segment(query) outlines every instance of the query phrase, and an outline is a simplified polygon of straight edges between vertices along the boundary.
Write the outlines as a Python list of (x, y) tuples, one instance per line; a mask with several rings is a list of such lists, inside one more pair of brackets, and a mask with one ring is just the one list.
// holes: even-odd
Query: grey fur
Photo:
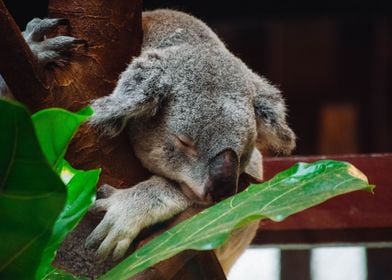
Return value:
[[(141, 55), (134, 60), (122, 74), (115, 89), (111, 95), (95, 100), (92, 104), (95, 112), (91, 119), (90, 123), (113, 137), (126, 128), (136, 154), (144, 166), (161, 179), (166, 178), (180, 185), (189, 202), (180, 207), (167, 209), (164, 203), (161, 210), (156, 212), (155, 222), (164, 220), (178, 213), (194, 202), (200, 202), (206, 193), (209, 176), (209, 163), (217, 154), (226, 149), (234, 150), (239, 159), (239, 172), (250, 172), (255, 177), (261, 178), (262, 158), (254, 146), (267, 147), (281, 153), (288, 153), (295, 147), (295, 136), (286, 123), (286, 111), (283, 99), (278, 89), (271, 85), (266, 79), (255, 74), (239, 59), (229, 52), (212, 30), (199, 20), (185, 13), (169, 10), (158, 10), (143, 13), (143, 26), (144, 38)], [(125, 224), (119, 228), (110, 226), (118, 219), (128, 219), (147, 227), (154, 222), (140, 222), (148, 217), (145, 213), (152, 207), (149, 203), (143, 204), (138, 203), (135, 198), (124, 199), (119, 196), (104, 208), (108, 211), (104, 220), (99, 226), (107, 229), (107, 236), (113, 236), (118, 239), (132, 239), (143, 227), (127, 229)], [(239, 253), (248, 245), (257, 227), (253, 224), (249, 229), (241, 231), (247, 238), (237, 238), (234, 247), (229, 244), (218, 251), (218, 256), (227, 272)], [(180, 193), (170, 184), (162, 184), (159, 192), (154, 193), (155, 200), (150, 200), (151, 205), (156, 200), (163, 201), (167, 199), (172, 204), (173, 195), (168, 199), (165, 193)], [(105, 240), (98, 250), (98, 254), (105, 258), (118, 243), (107, 246)], [(89, 238), (90, 242), (97, 243), (106, 237), (94, 231)], [(149, 193), (152, 184), (147, 182), (145, 191)], [(135, 210), (140, 214), (134, 215)]]

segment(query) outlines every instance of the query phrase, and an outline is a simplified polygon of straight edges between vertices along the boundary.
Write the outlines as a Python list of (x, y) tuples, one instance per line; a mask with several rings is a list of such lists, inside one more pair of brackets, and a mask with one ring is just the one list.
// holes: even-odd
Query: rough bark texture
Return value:
[(0, 36), (1, 40), (0, 47), (0, 72), (7, 84), (12, 90), (13, 94), (17, 99), (25, 104), (33, 111), (43, 108), (44, 104), (48, 102), (49, 94), (48, 88), (44, 85), (42, 72), (38, 65), (36, 58), (33, 55), (21, 34), (20, 30), (6, 8), (3, 2), (0, 0)]
[[(66, 108), (73, 111), (78, 110), (89, 104), (91, 100), (110, 94), (114, 87), (120, 73), (124, 70), (131, 59), (139, 53), (142, 39), (141, 26), (141, 1), (126, 1), (122, 0), (110, 1), (100, 0), (84, 1), (50, 0), (49, 5), (49, 17), (66, 18), (70, 21), (70, 32), (72, 36), (87, 40), (89, 50), (85, 53), (77, 52), (68, 66), (63, 68), (54, 68), (48, 73), (53, 101), (50, 105)], [(132, 185), (147, 177), (147, 173), (140, 165), (135, 157), (125, 134), (112, 139), (100, 136), (96, 130), (83, 126), (70, 147), (67, 157), (74, 166), (87, 169), (101, 167), (103, 171), (101, 181), (117, 187)]]

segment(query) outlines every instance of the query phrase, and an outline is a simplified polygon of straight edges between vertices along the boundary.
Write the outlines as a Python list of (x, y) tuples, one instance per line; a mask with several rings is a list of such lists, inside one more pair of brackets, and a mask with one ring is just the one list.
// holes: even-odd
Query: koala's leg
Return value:
[[(35, 18), (27, 24), (26, 29), (22, 34), (26, 42), (42, 67), (51, 64), (62, 66), (68, 62), (69, 56), (74, 48), (82, 44), (86, 44), (86, 41), (67, 36), (59, 36), (51, 38), (47, 38), (46, 36), (53, 31), (60, 25), (67, 25), (68, 21), (64, 19), (43, 19)], [(13, 98), (12, 94), (2, 76), (0, 74), (0, 97), (3, 96)]]
[(97, 260), (105, 260), (113, 251), (113, 259), (119, 259), (124, 255), (132, 242), (142, 229), (149, 226), (168, 219), (181, 212), (190, 206), (191, 202), (186, 198), (173, 182), (161, 177), (153, 176), (148, 180), (144, 181), (133, 187), (128, 189), (116, 189), (107, 185), (102, 186), (98, 191), (104, 198), (97, 200), (90, 211), (97, 212), (102, 211), (106, 211), (104, 218), (89, 236), (86, 241), (86, 246), (91, 248), (100, 243), (101, 243), (97, 251)]
[(59, 25), (68, 25), (68, 20), (53, 18), (51, 19), (47, 18), (43, 19), (35, 18), (27, 24), (26, 29), (22, 34), (32, 52), (37, 58), (40, 64), (44, 66), (50, 63), (57, 65), (62, 66), (68, 61), (69, 55), (75, 47), (81, 44), (86, 44), (87, 41), (68, 36), (59, 36), (51, 38), (47, 38), (47, 35), (56, 29)]

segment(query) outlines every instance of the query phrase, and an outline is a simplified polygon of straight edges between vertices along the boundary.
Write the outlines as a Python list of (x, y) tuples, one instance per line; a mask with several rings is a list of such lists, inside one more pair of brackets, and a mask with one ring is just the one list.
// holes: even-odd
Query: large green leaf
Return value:
[(366, 178), (362, 173), (349, 163), (325, 160), (310, 164), (299, 163), (287, 170), (276, 175), (273, 179), (260, 184), (252, 185), (243, 192), (223, 201), (174, 227), (156, 238), (134, 253), (99, 279), (126, 279), (147, 268), (186, 249), (207, 250), (216, 248), (226, 241), (231, 231), (239, 227), (244, 226), (253, 220), (267, 218), (277, 221), (281, 221), (288, 216), (318, 204), (332, 197), (352, 191), (359, 190), (372, 190), (373, 186), (369, 185)]
[(63, 208), (66, 198), (66, 188), (59, 177), (54, 171), (44, 156), (37, 140), (29, 114), (24, 107), (14, 102), (5, 101), (0, 99), (0, 129), (1, 133), (0, 142), (0, 237), (0, 279), (31, 279), (35, 274), (37, 266), (40, 261), (40, 257), (51, 236), (52, 228), (58, 215)]
[(73, 276), (54, 269), (50, 265), (54, 258), (56, 251), (65, 237), (77, 224), (85, 214), (95, 198), (95, 186), (98, 180), (100, 170), (81, 171), (73, 168), (64, 159), (64, 155), (71, 139), (82, 122), (86, 120), (92, 111), (89, 107), (77, 113), (73, 113), (60, 109), (49, 109), (38, 112), (33, 116), (34, 128), (29, 115), (24, 107), (14, 102), (0, 100), (0, 128), (4, 135), (0, 139), (0, 149), (1, 153), (0, 164), (0, 216), (1, 220), (0, 239), (5, 241), (0, 243), (0, 279), (11, 279), (34, 279), (41, 279), (50, 273), (54, 277), (65, 279)]

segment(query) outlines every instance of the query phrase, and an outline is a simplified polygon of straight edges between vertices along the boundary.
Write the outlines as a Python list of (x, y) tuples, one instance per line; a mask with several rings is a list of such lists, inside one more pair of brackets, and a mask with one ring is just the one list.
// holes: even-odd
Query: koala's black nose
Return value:
[(209, 167), (209, 180), (207, 186), (206, 195), (211, 195), (215, 202), (222, 200), (230, 196), (235, 194), (237, 191), (239, 168), (239, 161), (237, 156), (235, 152), (231, 149), (226, 149), (216, 155), (210, 162)]

